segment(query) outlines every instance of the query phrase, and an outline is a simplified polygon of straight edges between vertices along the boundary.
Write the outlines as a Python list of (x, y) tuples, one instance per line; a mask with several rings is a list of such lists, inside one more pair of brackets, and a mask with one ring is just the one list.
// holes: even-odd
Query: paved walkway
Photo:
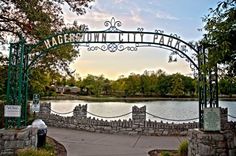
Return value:
[(177, 149), (180, 142), (186, 138), (180, 137), (168, 137), (146, 136), (138, 136), (120, 135), (110, 134), (92, 133), (83, 131), (67, 129), (48, 127), (48, 135), (52, 137), (64, 145), (67, 150), (67, 155), (70, 156), (147, 156), (149, 151), (155, 149), (171, 149), (169, 150)]

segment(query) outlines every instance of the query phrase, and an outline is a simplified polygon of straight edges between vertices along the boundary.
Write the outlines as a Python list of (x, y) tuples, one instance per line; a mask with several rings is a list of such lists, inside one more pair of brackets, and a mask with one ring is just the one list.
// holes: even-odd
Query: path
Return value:
[(182, 137), (168, 137), (146, 136), (138, 136), (120, 135), (110, 134), (92, 133), (83, 131), (67, 129), (48, 127), (48, 135), (52, 137), (64, 145), (67, 150), (67, 155), (70, 156), (147, 156), (148, 151), (155, 149), (177, 149), (179, 144), (184, 138)]

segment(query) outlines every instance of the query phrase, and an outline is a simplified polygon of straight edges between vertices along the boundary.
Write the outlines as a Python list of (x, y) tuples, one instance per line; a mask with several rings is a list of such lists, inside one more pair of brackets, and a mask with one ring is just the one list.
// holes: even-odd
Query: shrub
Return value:
[(179, 146), (178, 151), (180, 156), (187, 156), (188, 154), (188, 144), (189, 144), (187, 140), (184, 140), (184, 142), (183, 140)]

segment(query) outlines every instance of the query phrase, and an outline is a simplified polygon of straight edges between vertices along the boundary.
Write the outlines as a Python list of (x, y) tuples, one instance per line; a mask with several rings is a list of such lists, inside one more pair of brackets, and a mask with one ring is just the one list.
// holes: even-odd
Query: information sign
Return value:
[(21, 106), (17, 105), (5, 105), (4, 110), (4, 117), (20, 117), (21, 115)]
[(203, 115), (204, 119), (204, 131), (220, 131), (221, 129), (221, 123), (220, 112), (220, 108), (205, 108), (204, 111)]

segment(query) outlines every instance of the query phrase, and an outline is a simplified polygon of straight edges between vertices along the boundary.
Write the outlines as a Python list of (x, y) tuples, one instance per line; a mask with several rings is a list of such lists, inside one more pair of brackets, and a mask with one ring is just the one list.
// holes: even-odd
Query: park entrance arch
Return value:
[[(165, 34), (164, 31), (156, 30), (153, 32), (147, 32), (142, 28), (138, 28), (134, 31), (126, 31), (119, 29), (122, 25), (121, 21), (116, 21), (114, 17), (109, 21), (105, 21), (104, 24), (107, 28), (102, 31), (91, 31), (85, 26), (81, 26), (81, 29), (77, 31), (70, 31), (54, 34), (40, 41), (36, 44), (27, 44), (24, 38), (21, 36), (19, 42), (10, 44), (8, 76), (7, 91), (7, 104), (4, 106), (20, 111), (13, 116), (5, 116), (5, 123), (6, 127), (18, 127), (26, 125), (27, 119), (28, 82), (28, 74), (30, 69), (39, 59), (47, 54), (52, 49), (64, 44), (72, 44), (79, 47), (86, 46), (88, 51), (94, 51), (98, 50), (114, 52), (127, 50), (130, 51), (137, 51), (139, 47), (152, 47), (163, 48), (172, 51), (171, 55), (176, 54), (185, 59), (189, 62), (192, 69), (196, 71), (198, 79), (199, 118), (199, 128), (203, 128), (203, 108), (210, 107), (218, 107), (218, 96), (217, 89), (218, 91), (217, 76), (217, 67), (215, 66), (211, 68), (206, 68), (207, 56), (206, 48), (200, 44), (191, 44), (184, 41), (176, 34)], [(32, 50), (37, 48), (42, 50), (40, 50), (32, 56)]]

